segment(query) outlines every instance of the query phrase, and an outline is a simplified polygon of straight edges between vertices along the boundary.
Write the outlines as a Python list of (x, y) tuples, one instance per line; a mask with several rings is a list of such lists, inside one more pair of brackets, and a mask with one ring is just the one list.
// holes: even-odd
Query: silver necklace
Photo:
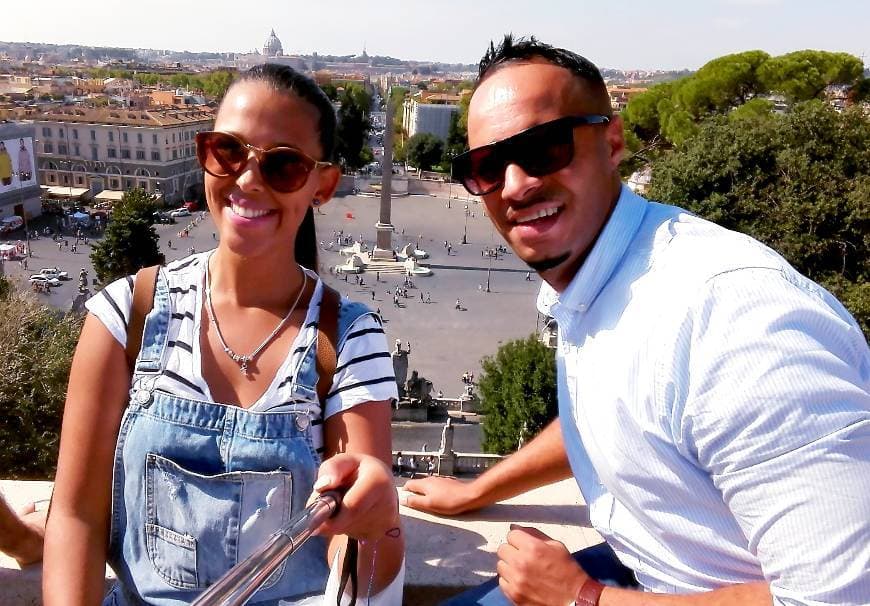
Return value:
[(236, 363), (240, 366), (241, 373), (247, 376), (249, 363), (253, 362), (261, 352), (275, 337), (288, 321), (300, 300), (307, 284), (307, 273), (302, 269), (303, 282), (295, 299), (290, 309), (278, 325), (254, 351), (246, 355), (236, 353), (233, 349), (228, 346), (223, 337), (212, 305), (210, 275), (209, 258), (206, 263), (206, 299), (209, 316), (224, 352)]

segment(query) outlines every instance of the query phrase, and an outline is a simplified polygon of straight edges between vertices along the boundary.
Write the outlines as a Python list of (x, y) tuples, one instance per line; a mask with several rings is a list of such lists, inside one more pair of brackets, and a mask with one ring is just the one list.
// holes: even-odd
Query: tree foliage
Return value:
[(555, 353), (531, 334), (527, 339), (510, 341), (500, 346), (495, 356), (482, 359), (483, 373), (478, 383), (485, 415), (483, 426), (483, 448), (485, 452), (507, 454), (517, 449), (520, 442), (529, 440), (558, 414)]
[(819, 98), (827, 86), (834, 84), (844, 84), (856, 87), (856, 96), (860, 96), (864, 82), (862, 78), (863, 66), (860, 60), (848, 54), (822, 51), (800, 51), (772, 58), (764, 51), (754, 50), (724, 56), (710, 61), (692, 75), (673, 81), (657, 85), (631, 99), (622, 114), (626, 124), (626, 130), (642, 141), (649, 142), (659, 135), (675, 146), (683, 145), (695, 132), (698, 123), (709, 117), (727, 113), (751, 100), (768, 95), (782, 95), (792, 103)]
[(15, 479), (44, 479), (53, 477), (56, 463), (62, 414), (72, 357), (82, 325), (82, 317), (71, 314), (59, 315), (56, 311), (40, 304), (27, 292), (14, 292), (5, 279), (0, 278), (0, 348), (3, 354), (0, 358), (0, 445), (0, 477)]
[(792, 101), (801, 101), (817, 98), (829, 84), (854, 84), (863, 75), (863, 64), (860, 59), (846, 53), (809, 50), (803, 50), (772, 58), (759, 67), (759, 76), (767, 90), (782, 94)]
[(786, 116), (766, 112), (760, 103), (745, 106), (740, 112), (714, 117), (700, 124), (695, 134), (653, 164), (650, 196), (688, 209), (723, 226), (754, 236), (780, 253), (802, 273), (831, 290), (849, 308), (867, 334), (870, 321), (868, 281), (870, 269), (870, 120), (857, 108), (839, 113), (820, 100), (796, 104)]
[(165, 262), (159, 250), (159, 239), (153, 227), (153, 215), (156, 209), (153, 196), (140, 188), (126, 191), (120, 202), (114, 206), (112, 217), (105, 230), (103, 239), (94, 246), (90, 257), (99, 281), (104, 284), (135, 273), (141, 268)]
[(336, 136), (336, 153), (340, 160), (348, 169), (355, 170), (366, 164), (366, 157), (364, 153), (371, 126), (368, 116), (371, 105), (371, 97), (363, 87), (355, 83), (349, 83), (339, 94), (340, 107), (337, 118), (338, 122)]
[(427, 133), (417, 133), (409, 139), (405, 147), (406, 151), (407, 161), (413, 166), (422, 170), (429, 170), (441, 161), (444, 151), (444, 145), (442, 140), (433, 134)]
[(467, 141), (468, 113), (471, 95), (465, 95), (461, 97), (459, 104), (459, 110), (452, 115), (446, 145), (444, 151), (444, 158), (445, 162), (451, 161), (453, 157), (465, 152), (469, 149)]

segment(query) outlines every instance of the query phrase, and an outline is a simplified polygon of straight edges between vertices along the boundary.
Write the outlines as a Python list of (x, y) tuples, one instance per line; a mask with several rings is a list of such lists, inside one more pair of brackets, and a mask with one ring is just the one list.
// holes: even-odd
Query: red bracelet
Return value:
[(600, 598), (605, 586), (590, 577), (582, 585), (575, 599), (575, 606), (598, 606)]

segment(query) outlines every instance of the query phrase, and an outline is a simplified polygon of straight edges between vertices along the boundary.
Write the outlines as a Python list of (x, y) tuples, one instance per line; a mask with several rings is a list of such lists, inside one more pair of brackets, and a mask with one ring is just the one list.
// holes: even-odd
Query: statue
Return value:
[(406, 394), (409, 399), (427, 403), (431, 398), (432, 383), (424, 378), (420, 377), (417, 370), (413, 370), (410, 379), (408, 379), (406, 389)]

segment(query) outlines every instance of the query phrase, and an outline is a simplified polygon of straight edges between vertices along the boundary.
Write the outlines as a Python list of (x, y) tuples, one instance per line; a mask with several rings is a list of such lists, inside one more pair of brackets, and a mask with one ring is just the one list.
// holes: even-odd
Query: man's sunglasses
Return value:
[(263, 180), (272, 189), (281, 193), (292, 193), (303, 187), (314, 168), (332, 166), (331, 162), (317, 161), (296, 148), (279, 146), (268, 149), (262, 149), (252, 145), (229, 133), (214, 131), (198, 132), (195, 138), (198, 160), (205, 171), (216, 177), (236, 177), (245, 170), (251, 151), (255, 154)]
[(452, 164), (452, 175), (461, 182), (472, 195), (486, 195), (502, 187), (506, 168), (510, 164), (518, 164), (529, 176), (540, 177), (558, 171), (570, 164), (574, 156), (573, 129), (578, 126), (609, 123), (612, 118), (602, 115), (580, 115), (564, 117), (535, 126), (503, 140), (473, 149), (454, 158)]

